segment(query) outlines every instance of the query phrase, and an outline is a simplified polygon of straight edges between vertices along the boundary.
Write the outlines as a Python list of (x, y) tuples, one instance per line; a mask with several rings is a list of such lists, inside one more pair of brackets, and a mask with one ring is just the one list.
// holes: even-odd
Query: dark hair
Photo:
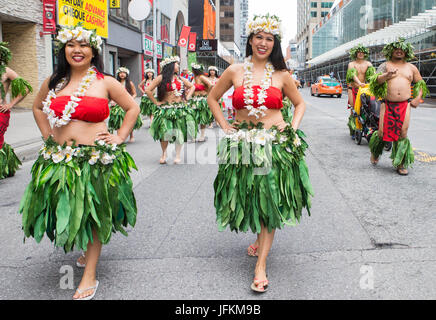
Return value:
[(158, 88), (158, 99), (159, 101), (163, 101), (165, 94), (167, 91), (167, 85), (172, 83), (173, 77), (174, 76), (175, 64), (177, 62), (173, 62), (164, 66), (161, 71), (162, 79), (162, 80)]
[[(57, 61), (58, 63), (54, 72), (50, 78), (49, 85), (49, 89), (54, 90), (61, 79), (66, 78), (66, 81), (63, 87), (67, 86), (70, 80), (71, 73), (70, 66), (66, 58), (65, 51), (65, 45), (59, 51), (57, 55)], [(94, 56), (91, 61), (91, 65), (95, 66), (98, 72), (103, 73), (104, 68), (103, 65), (103, 59), (96, 48), (91, 47)]]
[(121, 82), (121, 78), (119, 76), (120, 73), (124, 73), (126, 74), (126, 78), (124, 79), (125, 83), (124, 81), (125, 88), (131, 96), (133, 93), (133, 92), (129, 75), (127, 72), (122, 71), (117, 73), (116, 78), (119, 82)]
[(151, 73), (152, 75), (151, 80), (155, 79), (154, 78), (154, 73), (149, 71), (150, 72), (146, 72), (145, 75), (145, 79), (146, 81), (149, 80), (148, 74)]
[[(275, 70), (288, 70), (282, 52), (280, 41), (276, 35), (274, 35), (274, 44), (273, 49), (268, 59), (272, 64), (273, 65)], [(250, 41), (253, 37), (256, 34), (252, 33), (251, 33), (247, 40), (246, 47), (246, 57), (251, 56), (253, 53), (252, 46), (250, 45)]]
[(192, 68), (192, 71), (196, 77), (204, 74), (202, 69), (198, 69)]
[(218, 78), (219, 78), (219, 72), (214, 69), (213, 70), (209, 70), (208, 75), (208, 77), (211, 77), (210, 71), (214, 71), (215, 73), (215, 77)]

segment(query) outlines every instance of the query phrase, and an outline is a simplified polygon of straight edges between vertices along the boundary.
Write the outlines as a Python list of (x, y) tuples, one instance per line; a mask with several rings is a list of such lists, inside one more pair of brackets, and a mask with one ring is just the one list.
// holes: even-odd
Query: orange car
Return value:
[(318, 77), (317, 81), (311, 86), (311, 95), (314, 96), (318, 96), (322, 94), (327, 95), (329, 95), (333, 97), (335, 95), (339, 98), (341, 98), (342, 92), (342, 87), (340, 82), (336, 79), (329, 76), (320, 76), (322, 77)]

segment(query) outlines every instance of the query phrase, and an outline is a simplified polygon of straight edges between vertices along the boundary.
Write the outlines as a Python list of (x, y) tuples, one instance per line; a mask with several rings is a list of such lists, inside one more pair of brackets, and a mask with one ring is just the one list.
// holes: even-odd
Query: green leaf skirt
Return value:
[(134, 160), (125, 150), (125, 145), (116, 146), (96, 143), (96, 146), (60, 146), (49, 137), (46, 142), (31, 170), (32, 178), (21, 201), (19, 211), (22, 215), (22, 227), (25, 237), (33, 237), (38, 244), (45, 234), (58, 247), (63, 247), (65, 252), (72, 251), (74, 247), (80, 250), (86, 251), (88, 243), (94, 241), (92, 230), (96, 231), (98, 239), (104, 244), (108, 243), (112, 234), (118, 231), (127, 236), (127, 232), (124, 228), (128, 226), (135, 226), (137, 212), (136, 201), (133, 192), (133, 185), (129, 174), (132, 169), (137, 169)]
[(145, 116), (150, 116), (155, 112), (157, 107), (156, 106), (149, 98), (147, 95), (143, 95), (145, 96), (142, 96), (140, 106), (141, 114)]
[(284, 120), (286, 123), (291, 124), (293, 119), (292, 106), (293, 106), (291, 101), (287, 98), (286, 98), (284, 99), (283, 100), (283, 108), (281, 108), (281, 112)]
[(235, 134), (227, 136), (220, 141), (218, 149), (219, 167), (217, 176), (214, 182), (214, 189), (215, 193), (214, 202), (219, 230), (224, 231), (228, 225), (230, 230), (246, 232), (250, 229), (254, 233), (261, 233), (261, 222), (270, 231), (277, 228), (281, 228), (285, 225), (296, 225), (300, 220), (305, 207), (310, 217), (311, 198), (313, 191), (309, 178), (308, 169), (304, 159), (304, 153), (307, 148), (307, 144), (304, 140), (304, 134), (301, 130), (294, 131), (289, 125), (282, 134), (275, 127), (269, 130), (257, 129), (241, 129)]
[(0, 179), (4, 179), (5, 178), (14, 176), (17, 170), (22, 163), (21, 162), (16, 155), (12, 147), (6, 143), (5, 142), (0, 150)]
[(193, 97), (189, 102), (191, 106), (195, 111), (196, 121), (201, 125), (209, 125), (214, 121), (214, 117), (207, 103), (207, 97)]
[(159, 105), (154, 113), (154, 117), (151, 125), (149, 131), (155, 141), (168, 141), (171, 143), (175, 143), (182, 144), (190, 139), (195, 139), (198, 132), (198, 124), (196, 120), (195, 110), (189, 106), (186, 102), (181, 102), (179, 103)]
[[(409, 138), (403, 138), (393, 142), (392, 146), (392, 150), (390, 158), (392, 159), (392, 165), (396, 168), (402, 165), (406, 168), (410, 167), (414, 162), (414, 153)], [(369, 143), (369, 147), (371, 152), (373, 156), (377, 159), (382, 155), (385, 144), (382, 137), (379, 136), (378, 131), (375, 131), (372, 135)]]
[[(119, 105), (116, 105), (110, 108), (110, 115), (108, 123), (108, 128), (110, 132), (112, 132), (120, 129), (126, 113)], [(141, 117), (141, 115), (139, 115), (136, 122), (134, 127), (133, 130), (136, 130), (142, 127), (143, 123)]]

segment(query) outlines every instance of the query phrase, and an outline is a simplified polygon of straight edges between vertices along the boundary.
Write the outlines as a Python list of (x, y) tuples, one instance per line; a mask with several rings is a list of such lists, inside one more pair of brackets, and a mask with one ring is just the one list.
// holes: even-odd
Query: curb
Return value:
[(37, 159), (38, 155), (38, 153), (42, 145), (41, 138), (36, 138), (38, 139), (34, 139), (22, 142), (16, 143), (11, 145), (20, 161), (24, 163), (24, 162), (33, 160)]

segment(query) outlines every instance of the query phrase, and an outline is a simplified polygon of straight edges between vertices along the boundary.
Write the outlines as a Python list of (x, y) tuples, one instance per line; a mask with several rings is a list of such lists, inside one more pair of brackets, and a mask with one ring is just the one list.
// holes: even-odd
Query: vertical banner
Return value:
[(57, 0), (58, 5), (57, 9), (58, 15), (58, 24), (61, 26), (74, 26), (81, 21), (86, 29), (96, 29), (98, 35), (104, 38), (108, 38), (108, 0), (79, 0), (75, 1), (69, 0)]
[(189, 39), (188, 50), (192, 52), (195, 52), (196, 50), (196, 40), (197, 36), (196, 33), (191, 32), (189, 35)]
[(186, 47), (188, 43), (188, 39), (191, 28), (191, 27), (185, 25), (185, 26), (182, 27), (182, 29), (179, 40), (178, 45), (178, 46), (182, 47)]
[(203, 39), (215, 39), (216, 19), (216, 12), (214, 7), (210, 0), (204, 0), (204, 8), (203, 29)]
[(43, 31), (44, 33), (55, 34), (56, 32), (56, 0), (44, 0), (43, 3)]

